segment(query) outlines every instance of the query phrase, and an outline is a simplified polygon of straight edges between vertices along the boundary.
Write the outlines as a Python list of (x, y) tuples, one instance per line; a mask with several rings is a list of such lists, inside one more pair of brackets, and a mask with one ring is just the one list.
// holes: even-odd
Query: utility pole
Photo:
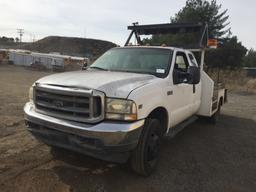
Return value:
[(20, 47), (21, 49), (22, 37), (24, 33), (24, 29), (17, 29), (17, 33), (19, 34), (20, 38)]
[(34, 33), (33, 36), (33, 44), (36, 40), (36, 37)]

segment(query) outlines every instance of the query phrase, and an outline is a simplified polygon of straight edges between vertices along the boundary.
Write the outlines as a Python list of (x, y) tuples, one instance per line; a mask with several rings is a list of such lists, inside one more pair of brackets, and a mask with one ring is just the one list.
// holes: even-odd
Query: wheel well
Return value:
[(162, 134), (166, 133), (168, 126), (168, 113), (166, 109), (162, 107), (159, 107), (155, 109), (149, 114), (148, 118), (157, 119), (159, 120), (163, 129), (162, 132)]

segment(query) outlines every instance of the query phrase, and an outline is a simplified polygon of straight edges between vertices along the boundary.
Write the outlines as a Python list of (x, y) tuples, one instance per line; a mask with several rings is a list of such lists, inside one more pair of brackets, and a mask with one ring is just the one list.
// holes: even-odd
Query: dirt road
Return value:
[(27, 99), (27, 92), (32, 82), (48, 73), (32, 71), (12, 66), (0, 66), (0, 192), (27, 191), (33, 192), (62, 191), (93, 191), (124, 192), (128, 191), (139, 192), (149, 191), (153, 192), (160, 191), (185, 191), (216, 192), (224, 191), (231, 192), (246, 191), (251, 192), (256, 191), (256, 95), (244, 94), (230, 94), (229, 102), (223, 109), (221, 118), (217, 126), (209, 125), (203, 121), (198, 121), (188, 127), (173, 140), (164, 140), (158, 170), (151, 177), (145, 178), (134, 175), (126, 165), (116, 165), (66, 151), (56, 154), (47, 146), (36, 141), (26, 130), (23, 121), (23, 106)]

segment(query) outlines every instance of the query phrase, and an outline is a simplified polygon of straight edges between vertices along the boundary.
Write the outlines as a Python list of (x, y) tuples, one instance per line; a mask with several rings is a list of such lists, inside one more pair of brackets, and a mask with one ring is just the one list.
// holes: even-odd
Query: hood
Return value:
[(81, 71), (61, 73), (47, 76), (37, 81), (36, 83), (43, 84), (47, 84), (51, 85), (73, 87), (82, 88), (93, 89), (104, 92), (108, 97), (127, 98), (130, 92), (137, 88), (150, 83), (156, 77), (152, 75), (121, 72), (100, 71), (98, 70), (87, 70), (85, 71)]

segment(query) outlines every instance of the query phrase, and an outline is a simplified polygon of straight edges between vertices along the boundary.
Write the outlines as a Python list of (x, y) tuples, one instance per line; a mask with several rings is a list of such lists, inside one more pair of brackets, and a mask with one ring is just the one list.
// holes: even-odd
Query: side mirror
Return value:
[(90, 60), (87, 58), (86, 58), (84, 63), (82, 67), (82, 70), (87, 70), (90, 64)]
[(173, 81), (174, 85), (184, 83), (190, 83), (192, 78), (190, 73), (181, 71), (181, 70), (174, 69), (173, 74)]
[(191, 78), (189, 83), (192, 84), (198, 84), (200, 81), (200, 68), (199, 68), (195, 66), (189, 66), (188, 71), (189, 75), (190, 73)]
[(173, 72), (173, 81), (174, 85), (178, 85), (176, 84), (182, 83), (180, 81), (178, 72), (175, 70)]
[(82, 70), (87, 70), (88, 67), (87, 64), (83, 64), (81, 71)]

